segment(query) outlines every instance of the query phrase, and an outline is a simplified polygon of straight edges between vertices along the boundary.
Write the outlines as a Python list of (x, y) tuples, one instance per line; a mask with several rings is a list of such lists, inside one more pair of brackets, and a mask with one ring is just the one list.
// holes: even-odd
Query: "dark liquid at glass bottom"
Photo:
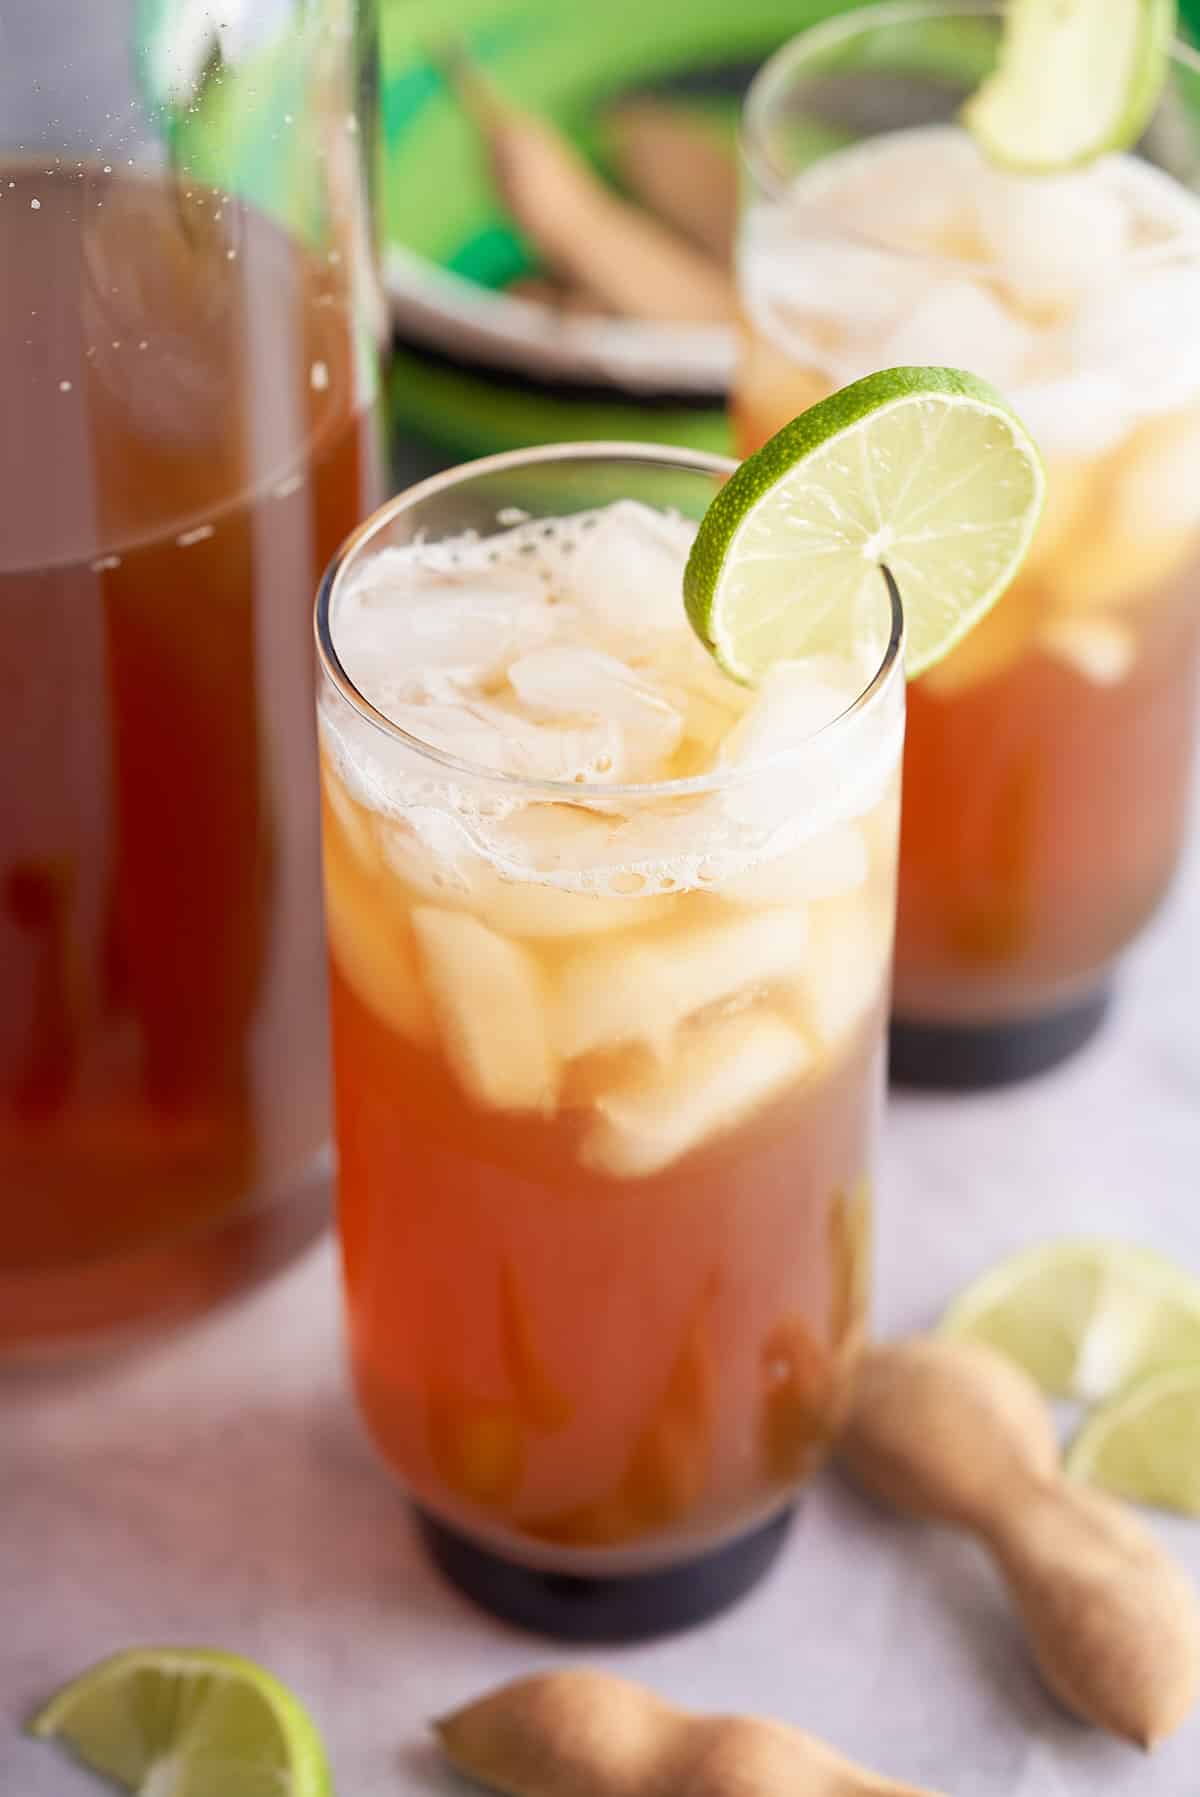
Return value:
[(491, 1552), (418, 1508), (415, 1517), (433, 1561), (446, 1578), (476, 1604), (503, 1620), (540, 1635), (582, 1644), (633, 1642), (678, 1632), (715, 1616), (747, 1594), (769, 1570), (785, 1543), (795, 1512), (789, 1508), (761, 1526), (718, 1549), (664, 1570), (613, 1577), (590, 1577), (545, 1571), (524, 1566)]
[(1015, 1083), (1047, 1072), (1073, 1056), (1095, 1036), (1105, 1022), (1112, 1004), (1112, 989), (1105, 987), (1069, 1008), (1034, 1019), (979, 1025), (924, 1024), (893, 1020), (889, 1033), (891, 1084), (933, 1090), (983, 1090)]

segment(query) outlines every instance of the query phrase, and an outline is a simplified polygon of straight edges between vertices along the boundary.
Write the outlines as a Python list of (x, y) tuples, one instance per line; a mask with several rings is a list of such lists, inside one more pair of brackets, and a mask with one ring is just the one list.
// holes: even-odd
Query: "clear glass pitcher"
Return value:
[(56, 6), (7, 8), (0, 20), (0, 731), (0, 1357), (166, 1320), (278, 1264), (320, 1225), (326, 1197), (328, 1110), (309, 609), (318, 575), (341, 538), (381, 496), (376, 410), (381, 322), (368, 207), (374, 0), (57, 0)]

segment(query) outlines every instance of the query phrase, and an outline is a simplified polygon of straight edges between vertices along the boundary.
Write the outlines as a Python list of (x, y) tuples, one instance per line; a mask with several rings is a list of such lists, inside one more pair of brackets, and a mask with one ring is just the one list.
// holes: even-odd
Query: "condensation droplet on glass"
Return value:
[(58, 386), (60, 392), (66, 393), (72, 391), (72, 382), (67, 379), (59, 380)]
[(236, 259), (237, 255), (237, 249), (232, 247), (226, 250), (226, 259), (231, 261)]
[(104, 164), (102, 172), (106, 175), (111, 175), (113, 171), (111, 164)]
[(139, 341), (137, 348), (141, 351), (148, 349), (148, 340), (143, 339)]
[(310, 384), (313, 391), (325, 391), (329, 385), (329, 372), (326, 363), (322, 361), (316, 361), (311, 365), (310, 376)]
[(30, 202), (30, 206), (32, 210), (39, 210), (41, 206), (40, 200), (34, 197)]

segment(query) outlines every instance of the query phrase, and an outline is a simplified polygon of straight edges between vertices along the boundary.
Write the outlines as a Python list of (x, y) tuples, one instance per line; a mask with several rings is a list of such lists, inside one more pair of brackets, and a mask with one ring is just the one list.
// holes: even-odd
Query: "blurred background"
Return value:
[[(754, 71), (779, 44), (816, 21), (853, 8), (844, 0), (628, 0), (376, 0), (379, 9), (378, 134), (374, 158), (386, 288), (397, 337), (388, 390), (398, 483), (472, 455), (558, 438), (651, 438), (714, 450), (728, 447), (723, 398), (733, 357), (732, 284), (727, 278), (737, 190), (736, 121), (741, 97)], [(275, 0), (228, 0), (222, 33), (231, 73), (219, 122), (224, 169), (233, 137), (239, 187), (256, 186), (255, 85), (263, 76), (251, 51)], [(177, 71), (181, 58), (207, 52), (208, 0), (145, 0), (150, 67)], [(1196, 39), (1200, 0), (1180, 0), (1184, 26)], [(187, 143), (191, 165), (203, 167), (203, 145)], [(196, 135), (214, 132), (210, 112), (194, 122)], [(954, 45), (946, 43), (946, 69), (953, 79)], [(814, 139), (813, 156), (834, 146)]]
[[(381, 189), (386, 281), (398, 338), (388, 395), (400, 477), (518, 444), (579, 437), (649, 437), (715, 450), (729, 446), (723, 401), (734, 352), (729, 264), (737, 189), (736, 122), (741, 95), (754, 71), (780, 43), (815, 21), (852, 8), (841, 0), (609, 0), (602, 6), (554, 0), (382, 0)], [(1195, 41), (1200, 0), (1182, 0), (1181, 13)], [(814, 140), (814, 157), (832, 145)]]

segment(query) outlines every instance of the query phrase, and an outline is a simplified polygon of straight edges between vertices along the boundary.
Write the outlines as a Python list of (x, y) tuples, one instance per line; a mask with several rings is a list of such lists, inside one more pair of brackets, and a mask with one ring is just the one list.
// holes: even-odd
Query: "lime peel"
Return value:
[(939, 1327), (942, 1334), (984, 1341), (1023, 1367), (1048, 1394), (1098, 1402), (1149, 1374), (1200, 1358), (1200, 1283), (1161, 1256), (1146, 1249), (1107, 1239), (1073, 1239), (1042, 1244), (1010, 1258), (981, 1276), (953, 1303)]
[(225, 1785), (242, 1797), (332, 1797), (332, 1783), (324, 1748), (314, 1723), (296, 1697), (273, 1675), (239, 1655), (207, 1648), (145, 1647), (121, 1651), (95, 1664), (56, 1693), (28, 1724), (33, 1736), (62, 1743), (88, 1768), (144, 1797), (197, 1797)]
[(1200, 1363), (1154, 1373), (1135, 1382), (1110, 1403), (1094, 1411), (1073, 1440), (1066, 1459), (1066, 1470), (1070, 1477), (1103, 1489), (1115, 1496), (1200, 1519)]
[(1166, 81), (1177, 22), (1177, 0), (1008, 0), (998, 67), (963, 108), (963, 121), (990, 160), (1015, 173), (1048, 174), (1068, 171), (1134, 145), (1153, 116)]
[(946, 368), (895, 368), (861, 379), (808, 409), (745, 461), (716, 496), (701, 523), (684, 575), (685, 602), (692, 626), (727, 674), (751, 684), (775, 662), (854, 649), (879, 611), (878, 569), (886, 564), (899, 586), (905, 611), (908, 676), (915, 677), (943, 659), (1004, 593), (1023, 560), (1039, 522), (1045, 495), (1045, 470), (1031, 437), (996, 390), (973, 374)]

